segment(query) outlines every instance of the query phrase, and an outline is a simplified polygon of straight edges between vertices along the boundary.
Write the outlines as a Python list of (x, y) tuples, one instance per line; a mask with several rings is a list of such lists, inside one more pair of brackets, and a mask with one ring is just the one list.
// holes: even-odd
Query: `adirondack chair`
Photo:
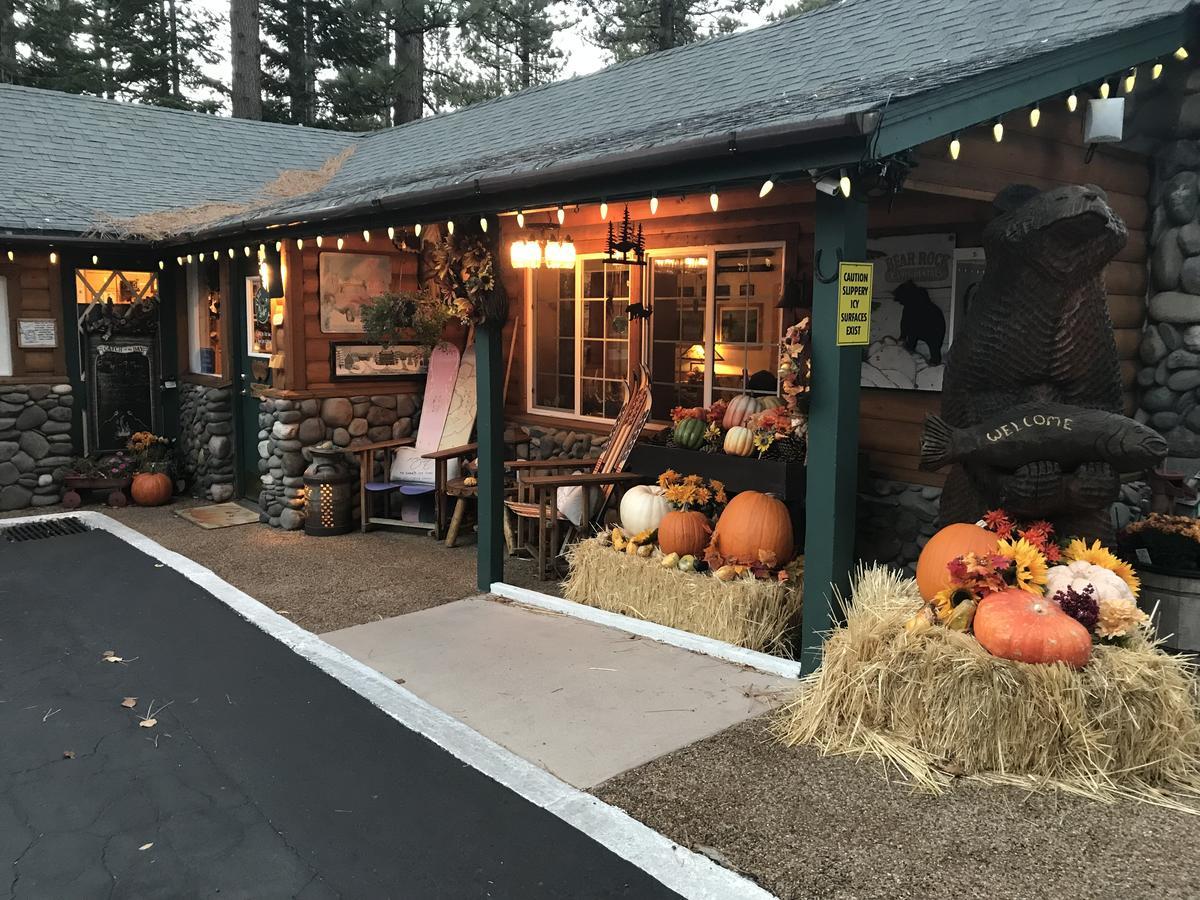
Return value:
[[(506, 501), (505, 506), (517, 519), (516, 544), (527, 547), (526, 534), (536, 520), (537, 545), (533, 552), (537, 559), (538, 578), (548, 580), (554, 560), (565, 544), (599, 525), (614, 493), (652, 480), (648, 476), (624, 472), (623, 468), (652, 411), (648, 371), (641, 366), (627, 389), (626, 400), (615, 422), (604, 450), (587, 473), (576, 472), (563, 474), (563, 470), (580, 469), (581, 461), (576, 459), (516, 460), (505, 464), (517, 473), (517, 495), (515, 500)], [(562, 507), (568, 502), (579, 504), (578, 521), (574, 520)], [(599, 489), (599, 502), (592, 510), (589, 495), (592, 488)]]
[[(469, 443), (476, 416), (475, 365), (474, 346), (470, 347), (459, 357), (457, 349), (443, 342), (432, 354), (417, 436), (363, 444), (353, 449), (359, 462), (361, 530), (366, 533), (372, 525), (380, 524), (431, 531), (440, 538), (445, 528), (447, 502), (445, 487), (448, 480), (454, 477), (463, 460), (473, 454), (477, 445)], [(431, 494), (435, 495), (435, 515), (432, 523), (375, 513), (372, 504), (383, 498), (385, 514), (390, 497), (398, 493), (401, 497), (418, 498)], [(378, 461), (384, 479), (378, 480), (375, 475)]]

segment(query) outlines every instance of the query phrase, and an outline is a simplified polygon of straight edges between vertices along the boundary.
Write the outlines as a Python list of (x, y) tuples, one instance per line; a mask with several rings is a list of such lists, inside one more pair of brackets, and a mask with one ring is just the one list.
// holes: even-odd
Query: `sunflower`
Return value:
[(1109, 569), (1126, 583), (1135, 597), (1140, 593), (1140, 582), (1131, 565), (1118, 557), (1096, 540), (1089, 546), (1085, 540), (1075, 538), (1068, 544), (1064, 556), (1065, 562), (1083, 561)]
[(1032, 594), (1040, 595), (1047, 579), (1047, 565), (1045, 557), (1033, 544), (1023, 538), (1016, 540), (1002, 540), (998, 542), (999, 554), (1013, 562), (1015, 569), (1015, 586)]

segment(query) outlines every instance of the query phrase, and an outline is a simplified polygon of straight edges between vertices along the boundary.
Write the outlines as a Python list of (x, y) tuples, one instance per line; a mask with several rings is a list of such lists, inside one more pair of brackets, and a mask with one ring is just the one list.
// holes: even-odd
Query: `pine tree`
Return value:
[(11, 83), (17, 78), (16, 35), (15, 5), (14, 0), (0, 0), (0, 83)]
[(325, 0), (261, 0), (263, 116), (268, 120), (305, 125), (315, 124), (317, 116), (317, 71), (323, 64), (322, 49), (316, 33), (331, 16), (331, 4)]
[(261, 84), (259, 0), (230, 0), (231, 70), (232, 117), (260, 120), (262, 116), (262, 89)]
[(17, 81), (31, 86), (73, 93), (89, 93), (104, 96), (114, 96), (98, 63), (98, 55), (86, 44), (98, 22), (95, 13), (78, 0), (25, 0), (21, 8), (22, 20), (15, 29), (15, 43), (22, 51), (17, 62)]
[(109, 0), (107, 49), (113, 62), (111, 68), (119, 96), (147, 104), (214, 112), (221, 107), (216, 97), (198, 97), (197, 93), (221, 93), (225, 87), (204, 73), (203, 65), (216, 63), (220, 58), (214, 46), (220, 19), (212, 13), (181, 0)]
[(589, 34), (592, 41), (620, 61), (690, 43), (715, 35), (735, 30), (747, 13), (756, 13), (764, 6), (764, 0), (588, 0), (586, 5), (594, 22)]
[(560, 72), (564, 63), (563, 53), (553, 45), (556, 28), (548, 13), (555, 0), (497, 0), (488, 4), (481, 13), (463, 25), (461, 30), (460, 49), (464, 62), (461, 72), (464, 77), (453, 105), (459, 106), (499, 96), (553, 80)]

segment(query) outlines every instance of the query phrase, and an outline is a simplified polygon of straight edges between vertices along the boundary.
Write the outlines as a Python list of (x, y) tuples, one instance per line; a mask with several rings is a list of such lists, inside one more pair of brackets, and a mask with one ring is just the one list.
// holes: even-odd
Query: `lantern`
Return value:
[(331, 445), (309, 448), (313, 460), (302, 476), (306, 489), (304, 528), (306, 535), (319, 536), (331, 536), (347, 533), (354, 528), (353, 503), (353, 478), (344, 461), (343, 450)]

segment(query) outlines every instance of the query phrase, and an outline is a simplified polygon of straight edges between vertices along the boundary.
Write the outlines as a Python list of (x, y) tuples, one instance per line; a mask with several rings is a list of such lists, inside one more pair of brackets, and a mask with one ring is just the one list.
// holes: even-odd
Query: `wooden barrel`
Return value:
[(1141, 582), (1139, 606), (1149, 613), (1154, 612), (1158, 636), (1165, 638), (1165, 645), (1173, 649), (1200, 653), (1200, 578), (1182, 574), (1173, 574), (1168, 571), (1139, 567), (1138, 572)]

